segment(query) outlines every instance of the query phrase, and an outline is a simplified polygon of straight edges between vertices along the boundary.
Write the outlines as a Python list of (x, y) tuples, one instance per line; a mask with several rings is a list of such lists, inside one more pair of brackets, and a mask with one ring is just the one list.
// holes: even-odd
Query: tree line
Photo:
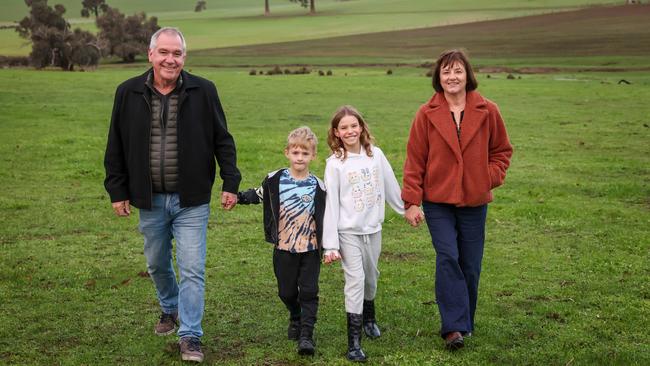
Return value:
[[(73, 30), (70, 24), (64, 17), (66, 10), (63, 5), (57, 4), (52, 7), (48, 5), (48, 0), (23, 0), (29, 9), (29, 14), (19, 21), (16, 30), (22, 38), (30, 40), (32, 44), (32, 50), (28, 58), (31, 65), (37, 68), (56, 67), (71, 71), (76, 67), (85, 68), (96, 67), (102, 57), (119, 57), (124, 62), (134, 62), (136, 57), (147, 52), (150, 35), (160, 28), (156, 17), (148, 17), (142, 12), (127, 16), (115, 8), (110, 7), (105, 0), (82, 0), (81, 16), (86, 17), (94, 16), (98, 32), (97, 34), (77, 28)], [(310, 13), (315, 13), (315, 0), (288, 0), (310, 8)], [(195, 12), (206, 10), (206, 1), (200, 0), (195, 7)], [(269, 0), (265, 0), (265, 15), (270, 15)]]
[(82, 0), (81, 16), (87, 17), (94, 15), (98, 30), (97, 34), (77, 28), (73, 30), (70, 24), (64, 17), (66, 10), (63, 5), (57, 4), (53, 7), (49, 6), (47, 0), (24, 0), (29, 9), (29, 14), (18, 23), (16, 30), (22, 38), (30, 40), (32, 44), (32, 50), (29, 56), (29, 63), (36, 68), (41, 68), (50, 66), (72, 71), (77, 66), (84, 68), (97, 66), (102, 56), (112, 56), (121, 58), (125, 62), (133, 62), (136, 56), (147, 52), (150, 35), (160, 28), (156, 17), (149, 17), (143, 12), (127, 16), (122, 13), (116, 8), (112, 8), (103, 0)]

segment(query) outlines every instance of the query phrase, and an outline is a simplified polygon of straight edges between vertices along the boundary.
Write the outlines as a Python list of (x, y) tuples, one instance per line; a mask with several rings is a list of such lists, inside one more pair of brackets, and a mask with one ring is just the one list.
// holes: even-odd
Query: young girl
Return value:
[(345, 306), (347, 314), (348, 342), (347, 358), (352, 361), (366, 361), (366, 356), (361, 348), (361, 331), (362, 325), (367, 336), (373, 338), (380, 337), (380, 331), (376, 323), (374, 301), (379, 273), (377, 266), (381, 248), (381, 231), (386, 201), (399, 214), (404, 215), (403, 202), (400, 197), (400, 187), (389, 163), (381, 150), (372, 144), (374, 142), (367, 125), (360, 113), (350, 105), (338, 108), (332, 119), (328, 135), (328, 143), (333, 153), (327, 160), (324, 180), (328, 190), (323, 227), (323, 235), (324, 263), (330, 263), (341, 258), (345, 277)]

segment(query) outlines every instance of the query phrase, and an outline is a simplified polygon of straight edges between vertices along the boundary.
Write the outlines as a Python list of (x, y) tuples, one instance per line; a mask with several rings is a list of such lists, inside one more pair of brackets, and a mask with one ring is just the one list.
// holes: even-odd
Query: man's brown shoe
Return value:
[(201, 349), (201, 343), (199, 338), (193, 337), (184, 337), (179, 340), (179, 345), (181, 356), (182, 361), (191, 361), (200, 363), (203, 362), (204, 355)]
[(168, 314), (163, 312), (160, 316), (159, 320), (155, 326), (155, 334), (161, 336), (165, 336), (174, 333), (177, 328), (178, 322), (178, 317), (176, 313), (172, 314)]
[(453, 351), (453, 350), (457, 350), (464, 347), (464, 340), (462, 334), (459, 332), (449, 332), (445, 337), (445, 345), (447, 349)]

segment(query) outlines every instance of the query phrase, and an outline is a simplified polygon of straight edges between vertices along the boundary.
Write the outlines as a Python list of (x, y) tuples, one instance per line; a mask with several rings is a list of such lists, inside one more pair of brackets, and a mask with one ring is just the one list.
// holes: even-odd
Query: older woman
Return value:
[(402, 196), (407, 208), (405, 217), (415, 227), (425, 218), (436, 253), (436, 269), (435, 292), (441, 319), (441, 334), (448, 349), (453, 350), (464, 347), (464, 336), (470, 335), (473, 329), (484, 243), (487, 205), (493, 198), (491, 190), (503, 184), (513, 151), (497, 105), (483, 97), (475, 90), (478, 84), (466, 55), (460, 50), (451, 50), (442, 53), (437, 61), (433, 78), (435, 93), (430, 100), (421, 106), (417, 112), (410, 131), (404, 172)]

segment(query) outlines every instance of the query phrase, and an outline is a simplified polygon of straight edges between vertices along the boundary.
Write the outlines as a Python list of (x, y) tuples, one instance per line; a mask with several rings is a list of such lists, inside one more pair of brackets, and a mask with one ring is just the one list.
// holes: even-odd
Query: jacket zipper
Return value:
[(182, 152), (181, 135), (180, 131), (181, 125), (181, 109), (184, 102), (186, 98), (186, 92), (184, 88), (181, 88), (178, 95), (178, 100), (176, 112), (176, 127), (177, 149), (177, 191), (179, 194), (179, 201), (181, 198), (181, 194), (180, 196), (182, 181), (182, 166), (181, 162)]
[(278, 221), (276, 218), (274, 203), (273, 196), (274, 193), (272, 189), (269, 189), (271, 187), (267, 179), (267, 187), (264, 189), (268, 189), (270, 204), (269, 204), (271, 211), (273, 222), (273, 226), (275, 233), (273, 240), (274, 239), (276, 245), (280, 244), (279, 243)]
[(161, 108), (160, 115), (161, 133), (160, 170), (161, 190), (166, 193), (165, 182), (165, 162), (166, 140), (166, 133), (167, 123), (166, 118), (168, 114), (167, 111), (168, 100), (167, 96), (160, 95)]
[(149, 113), (148, 112), (149, 120), (149, 139), (147, 143), (147, 163), (149, 167), (147, 175), (149, 182), (150, 194), (149, 199), (150, 201), (149, 203), (150, 209), (153, 205), (153, 192), (151, 172), (151, 156), (150, 158), (151, 152), (150, 153), (151, 145), (151, 135), (152, 129), (151, 122), (151, 107), (150, 103), (145, 94), (143, 94), (143, 98), (147, 106)]

